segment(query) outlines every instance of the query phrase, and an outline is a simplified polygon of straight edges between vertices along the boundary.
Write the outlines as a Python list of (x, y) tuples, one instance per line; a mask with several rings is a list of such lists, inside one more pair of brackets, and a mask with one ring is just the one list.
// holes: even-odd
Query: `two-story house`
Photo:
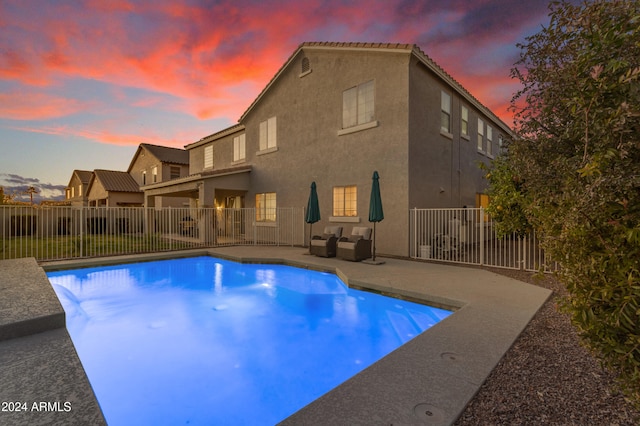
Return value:
[(322, 219), (317, 229), (327, 225), (340, 225), (348, 234), (352, 226), (368, 226), (368, 205), (373, 171), (379, 172), (385, 219), (377, 228), (377, 253), (404, 256), (409, 255), (409, 208), (426, 208), (476, 206), (487, 186), (478, 163), (487, 163), (500, 148), (503, 139), (511, 134), (509, 127), (482, 104), (415, 45), (366, 43), (312, 43), (300, 45), (239, 119), (239, 124), (213, 134), (186, 146), (190, 161), (190, 177), (145, 187), (145, 204), (154, 205), (157, 196), (189, 196), (193, 207), (256, 207), (256, 222), (267, 224), (276, 220), (274, 207), (306, 206), (311, 181), (316, 181)]
[[(141, 188), (146, 186), (181, 178), (189, 175), (189, 154), (186, 150), (175, 148), (142, 143), (138, 148), (131, 161), (127, 171), (133, 178)], [(155, 201), (155, 207), (189, 207), (189, 198), (185, 197), (158, 197)]]
[(65, 189), (65, 200), (71, 203), (71, 206), (75, 207), (88, 205), (87, 191), (89, 183), (93, 174), (93, 171), (79, 170), (74, 170), (71, 177), (68, 185)]

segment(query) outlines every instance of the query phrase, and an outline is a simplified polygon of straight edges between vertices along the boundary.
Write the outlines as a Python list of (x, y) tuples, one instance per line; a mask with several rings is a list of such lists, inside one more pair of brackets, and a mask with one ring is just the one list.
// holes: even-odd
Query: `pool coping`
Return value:
[[(283, 425), (306, 424), (387, 424), (446, 425), (455, 422), (492, 370), (550, 295), (551, 291), (484, 270), (401, 259), (385, 258), (383, 265), (375, 265), (309, 256), (303, 247), (250, 247), (242, 246), (67, 261), (37, 263), (33, 260), (22, 261), (23, 274), (6, 280), (8, 261), (0, 261), (0, 291), (5, 292), (8, 286), (12, 288), (31, 279), (40, 285), (28, 286), (19, 300), (22, 305), (35, 305), (39, 309), (16, 308), (15, 301), (7, 310), (0, 298), (0, 312), (16, 312), (16, 327), (25, 320), (25, 312), (36, 318), (52, 314), (56, 320), (36, 322), (20, 334), (0, 340), (0, 361), (3, 357), (19, 366), (5, 378), (16, 381), (34, 383), (34, 387), (14, 386), (0, 391), (0, 401), (19, 399), (38, 401), (55, 396), (61, 401), (65, 398), (51, 389), (64, 389), (78, 396), (74, 402), (76, 409), (70, 412), (47, 413), (49, 419), (65, 420), (65, 424), (85, 423), (88, 417), (101, 425), (104, 419), (64, 325), (60, 328), (59, 311), (64, 312), (48, 281), (44, 271), (206, 255), (246, 263), (274, 263), (335, 273), (349, 286), (422, 301), (435, 306), (453, 308), (455, 313), (342, 384), (282, 421)], [(51, 346), (52, 340), (60, 343), (60, 356), (66, 356), (70, 379), (43, 380), (32, 377), (31, 367), (17, 360), (27, 349), (35, 353)], [(35, 424), (46, 418), (42, 413), (11, 413)], [(40, 370), (60, 369), (61, 359), (51, 358), (42, 364)], [(8, 325), (0, 323), (0, 331), (12, 329), (10, 320)], [(5, 379), (4, 365), (0, 377)], [(5, 414), (0, 412), (0, 423)]]

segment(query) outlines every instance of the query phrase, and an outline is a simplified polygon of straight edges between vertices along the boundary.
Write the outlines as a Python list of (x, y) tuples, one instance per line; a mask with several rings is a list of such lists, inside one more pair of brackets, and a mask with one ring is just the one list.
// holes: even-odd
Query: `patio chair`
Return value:
[(317, 256), (326, 257), (336, 257), (336, 244), (339, 238), (341, 237), (343, 228), (339, 226), (328, 226), (324, 228), (323, 236), (315, 235), (313, 236), (310, 242), (310, 253)]
[(367, 227), (354, 227), (350, 237), (343, 237), (338, 240), (337, 247), (337, 257), (346, 260), (355, 261), (359, 261), (370, 258), (372, 245), (371, 240), (371, 228)]

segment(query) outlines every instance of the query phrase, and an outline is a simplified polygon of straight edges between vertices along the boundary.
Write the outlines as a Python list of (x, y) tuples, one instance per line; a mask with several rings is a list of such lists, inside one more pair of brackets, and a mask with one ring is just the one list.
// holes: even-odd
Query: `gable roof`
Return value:
[(121, 192), (133, 192), (135, 193), (142, 192), (133, 177), (128, 172), (97, 169), (94, 170), (92, 179), (87, 192), (90, 190), (96, 180), (100, 182), (106, 191)]
[(94, 173), (92, 171), (80, 170), (75, 169), (72, 173), (71, 177), (67, 186), (67, 188), (71, 187), (72, 182), (74, 179), (74, 177), (77, 177), (80, 182), (84, 185), (88, 184), (90, 181), (93, 174)]
[(92, 171), (80, 170), (74, 170), (74, 172), (73, 173), (77, 175), (80, 181), (84, 184), (88, 184), (93, 174), (93, 172)]
[(301, 51), (313, 49), (324, 49), (360, 51), (399, 52), (404, 52), (413, 55), (440, 78), (453, 88), (457, 93), (493, 120), (508, 133), (512, 133), (511, 129), (489, 109), (486, 107), (467, 90), (415, 44), (385, 43), (347, 42), (303, 42), (298, 47), (283, 65), (242, 115), (238, 121), (241, 122), (248, 114)]
[(246, 127), (242, 124), (236, 124), (221, 130), (210, 135), (204, 137), (197, 141), (187, 145), (184, 148), (188, 150), (207, 143), (217, 140), (221, 138), (244, 130)]
[(141, 143), (138, 148), (131, 161), (127, 172), (131, 172), (133, 165), (140, 154), (144, 150), (155, 157), (159, 161), (162, 163), (185, 165), (189, 165), (189, 154), (185, 149), (162, 146), (144, 143)]

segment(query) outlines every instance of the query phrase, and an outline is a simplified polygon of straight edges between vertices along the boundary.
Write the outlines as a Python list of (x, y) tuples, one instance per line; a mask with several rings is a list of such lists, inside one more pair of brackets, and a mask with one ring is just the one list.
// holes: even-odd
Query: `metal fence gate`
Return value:
[(495, 224), (483, 208), (449, 208), (445, 209), (410, 209), (410, 258), (425, 259), (464, 264), (480, 265), (531, 271), (543, 271), (547, 272), (557, 270), (558, 264), (547, 259), (534, 233), (523, 238), (515, 233), (501, 238), (497, 237)]

